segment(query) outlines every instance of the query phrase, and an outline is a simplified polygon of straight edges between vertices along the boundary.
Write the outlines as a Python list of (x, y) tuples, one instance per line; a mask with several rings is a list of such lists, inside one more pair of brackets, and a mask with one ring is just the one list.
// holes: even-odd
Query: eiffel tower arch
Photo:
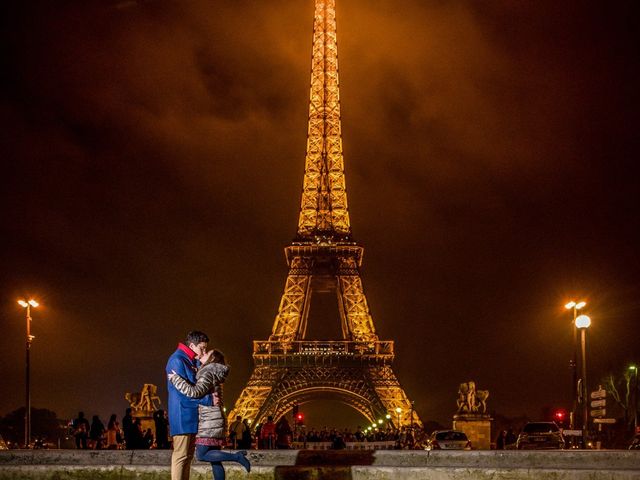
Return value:
[[(269, 340), (253, 342), (254, 371), (229, 415), (230, 420), (238, 415), (251, 420), (254, 424), (263, 423), (268, 415), (273, 415), (276, 420), (292, 409), (293, 405), (320, 399), (336, 399), (350, 406), (372, 422), (389, 414), (395, 426), (422, 425), (393, 370), (394, 350), (393, 340), (379, 341), (367, 302), (360, 273), (364, 248), (353, 240), (348, 209), (341, 132), (335, 9), (335, 0), (315, 0), (310, 97), (307, 144), (301, 204), (296, 239), (284, 249), (289, 269), (278, 311)], [(314, 294), (332, 292), (336, 294), (342, 338), (338, 340), (307, 339), (309, 312)]]

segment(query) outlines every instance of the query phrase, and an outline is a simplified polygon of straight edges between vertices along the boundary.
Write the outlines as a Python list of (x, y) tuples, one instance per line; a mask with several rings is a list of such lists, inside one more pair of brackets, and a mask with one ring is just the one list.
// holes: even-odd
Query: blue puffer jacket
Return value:
[[(198, 405), (212, 406), (212, 395), (207, 395), (202, 398), (194, 399), (188, 397), (178, 391), (171, 381), (167, 381), (168, 395), (168, 414), (170, 430), (170, 435), (196, 434), (198, 429)], [(169, 358), (166, 368), (166, 373), (168, 374), (174, 371), (184, 378), (195, 384), (197, 380), (195, 376), (197, 368), (197, 364), (195, 360), (191, 360), (187, 354), (183, 349), (188, 349), (183, 345), (179, 345), (179, 347)]]

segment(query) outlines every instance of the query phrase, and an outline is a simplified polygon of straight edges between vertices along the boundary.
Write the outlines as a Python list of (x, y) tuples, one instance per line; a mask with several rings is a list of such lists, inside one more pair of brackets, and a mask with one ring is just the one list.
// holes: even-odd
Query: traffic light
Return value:
[(294, 417), (297, 423), (299, 424), (303, 424), (304, 418), (304, 417), (303, 413), (299, 412), (297, 413), (296, 413)]
[(557, 409), (554, 413), (554, 420), (558, 425), (563, 426), (566, 420), (567, 414), (566, 410), (561, 409)]

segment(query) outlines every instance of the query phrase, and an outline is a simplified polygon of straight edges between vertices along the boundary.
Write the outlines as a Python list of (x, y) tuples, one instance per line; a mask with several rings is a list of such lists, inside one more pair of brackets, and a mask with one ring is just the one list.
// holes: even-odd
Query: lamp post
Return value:
[(582, 430), (583, 436), (583, 443), (586, 449), (588, 420), (588, 398), (587, 377), (586, 354), (586, 332), (591, 324), (591, 319), (586, 315), (581, 315), (576, 318), (575, 323), (576, 327), (580, 330), (581, 337), (582, 369), (582, 380), (581, 384), (582, 388), (583, 416)]
[(573, 334), (573, 358), (569, 363), (572, 370), (572, 390), (571, 388), (573, 405), (570, 415), (570, 429), (574, 428), (575, 417), (578, 403), (578, 390), (577, 361), (578, 349), (577, 330), (575, 322), (577, 317), (577, 311), (581, 309), (586, 305), (586, 301), (574, 302), (576, 301), (571, 301), (564, 305), (567, 310), (572, 310), (573, 314), (572, 328)]
[(30, 443), (31, 433), (31, 409), (30, 386), (30, 350), (32, 341), (35, 337), (31, 334), (30, 325), (32, 319), (30, 313), (31, 307), (35, 308), (39, 306), (39, 303), (33, 299), (27, 301), (22, 299), (18, 300), (19, 305), (26, 309), (26, 344), (25, 383), (26, 387), (25, 412), (25, 434), (24, 447), (28, 448)]
[(629, 368), (634, 370), (635, 387), (634, 390), (634, 433), (638, 433), (638, 395), (639, 391), (638, 380), (638, 367), (634, 365)]
[(397, 415), (397, 426), (398, 432), (400, 429), (400, 415), (402, 411), (403, 410), (399, 407), (398, 406), (395, 410)]

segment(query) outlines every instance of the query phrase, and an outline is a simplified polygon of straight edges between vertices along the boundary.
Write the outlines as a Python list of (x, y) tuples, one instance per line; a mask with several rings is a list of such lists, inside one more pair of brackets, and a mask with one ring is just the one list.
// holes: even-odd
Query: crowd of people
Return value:
[[(285, 416), (274, 422), (270, 415), (266, 422), (252, 430), (249, 420), (239, 416), (228, 426), (226, 444), (230, 448), (243, 450), (254, 449), (290, 449), (294, 443), (301, 444), (322, 442), (331, 444), (333, 448), (344, 448), (342, 444), (354, 442), (395, 442), (397, 448), (414, 448), (416, 436), (420, 437), (418, 429), (403, 429), (399, 431), (390, 427), (386, 429), (364, 430), (359, 426), (355, 429), (319, 428), (307, 428), (303, 425), (292, 426)], [(141, 419), (133, 417), (131, 408), (127, 408), (121, 424), (116, 414), (111, 415), (106, 425), (102, 421), (98, 415), (93, 415), (91, 422), (85, 417), (84, 412), (79, 412), (78, 417), (69, 424), (77, 449), (171, 449), (171, 443), (169, 434), (167, 412), (160, 409), (153, 413), (155, 432), (150, 428), (143, 428)]]
[(418, 448), (419, 441), (425, 438), (424, 432), (418, 427), (397, 429), (390, 427), (364, 430), (359, 426), (355, 429), (346, 428), (342, 429), (324, 427), (319, 429), (313, 427), (308, 429), (303, 425), (297, 425), (292, 429), (286, 417), (282, 417), (277, 423), (273, 424), (273, 420), (270, 416), (264, 425), (257, 425), (255, 433), (256, 439), (254, 448), (265, 449), (276, 448), (281, 449), (291, 448), (293, 443), (305, 445), (316, 443), (330, 443), (332, 449), (345, 449), (347, 443), (354, 443), (393, 442), (394, 448), (401, 449), (407, 449)]
[(141, 419), (132, 417), (132, 408), (127, 408), (121, 424), (116, 413), (111, 415), (106, 426), (97, 414), (93, 416), (91, 422), (86, 418), (84, 412), (79, 412), (77, 417), (70, 424), (70, 433), (75, 439), (76, 449), (148, 449), (152, 448), (167, 449), (171, 447), (169, 437), (168, 420), (166, 410), (157, 410), (153, 415), (154, 431), (151, 427), (143, 428)]
[[(395, 448), (419, 448), (419, 440), (424, 436), (419, 428), (397, 430), (390, 427), (386, 429), (364, 430), (359, 426), (355, 429), (341, 429), (324, 427), (320, 429), (314, 428), (307, 429), (304, 425), (291, 426), (286, 417), (281, 417), (275, 424), (271, 415), (266, 422), (252, 430), (249, 420), (238, 416), (227, 428), (226, 446), (235, 449), (289, 449), (295, 443), (299, 444), (316, 443), (330, 443), (333, 449), (345, 448), (346, 443), (359, 442), (394, 442)], [(121, 424), (116, 414), (111, 415), (106, 427), (98, 415), (94, 415), (91, 422), (84, 416), (84, 412), (79, 412), (78, 417), (70, 423), (71, 434), (75, 437), (76, 449), (171, 449), (171, 444), (167, 412), (160, 409), (153, 413), (155, 432), (150, 428), (143, 429), (141, 418), (133, 418), (131, 408), (127, 408)]]

